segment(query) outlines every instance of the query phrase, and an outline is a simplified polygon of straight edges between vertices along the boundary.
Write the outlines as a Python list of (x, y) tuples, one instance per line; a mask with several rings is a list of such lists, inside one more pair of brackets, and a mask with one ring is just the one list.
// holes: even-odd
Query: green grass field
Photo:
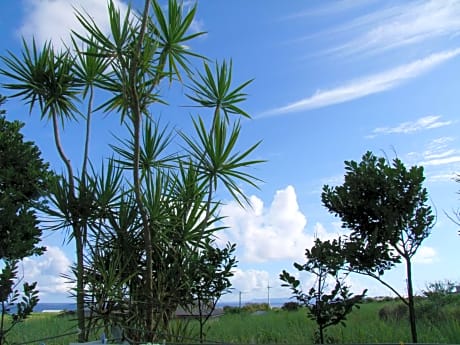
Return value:
[[(220, 318), (210, 320), (206, 334), (208, 342), (220, 342), (240, 344), (311, 344), (315, 326), (314, 322), (308, 319), (305, 310), (287, 311), (276, 309), (257, 316), (249, 312), (245, 312), (238, 314), (226, 314)], [(354, 310), (348, 319), (346, 327), (334, 326), (328, 330), (328, 334), (338, 343), (391, 343), (410, 342), (410, 333), (407, 319), (382, 321), (379, 317), (379, 312), (382, 307), (395, 305), (395, 302), (374, 302), (361, 305), (361, 309)], [(54, 339), (40, 340), (48, 337), (76, 331), (76, 322), (69, 316), (62, 317), (55, 314), (36, 313), (29, 319), (15, 328), (9, 338), (9, 343), (23, 344), (30, 341), (34, 344), (67, 344), (76, 340), (76, 335), (71, 335)], [(419, 343), (435, 343), (460, 344), (460, 321), (455, 313), (450, 313), (444, 317), (439, 317), (435, 320), (418, 320)], [(186, 343), (197, 343), (196, 323), (192, 320), (187, 336)], [(450, 309), (458, 310), (457, 306), (449, 306)], [(96, 335), (93, 340), (97, 339)]]

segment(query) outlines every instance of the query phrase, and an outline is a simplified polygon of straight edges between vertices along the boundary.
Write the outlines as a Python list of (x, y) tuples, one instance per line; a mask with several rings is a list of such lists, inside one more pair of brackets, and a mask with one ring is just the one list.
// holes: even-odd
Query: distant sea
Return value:
[(72, 310), (76, 310), (76, 304), (74, 303), (38, 303), (38, 305), (34, 308), (34, 312), (41, 312), (45, 310), (65, 310), (69, 311)]
[[(42, 312), (48, 310), (65, 310), (69, 311), (76, 310), (76, 303), (38, 303), (38, 305), (34, 308), (34, 312)], [(271, 307), (281, 307), (284, 303), (290, 299), (279, 299), (275, 298), (270, 301)], [(233, 306), (235, 307), (239, 305), (239, 302), (235, 301), (229, 302), (219, 302), (218, 305), (220, 307), (229, 306)], [(242, 305), (250, 303), (265, 303), (268, 301), (261, 299), (256, 299), (249, 301), (242, 301)]]

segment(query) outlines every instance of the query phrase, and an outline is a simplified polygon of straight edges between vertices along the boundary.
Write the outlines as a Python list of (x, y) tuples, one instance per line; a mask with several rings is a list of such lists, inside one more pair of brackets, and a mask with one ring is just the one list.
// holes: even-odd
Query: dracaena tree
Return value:
[[(92, 115), (94, 111), (94, 95), (97, 78), (101, 76), (107, 65), (93, 46), (80, 44), (74, 37), (71, 46), (59, 52), (54, 49), (52, 42), (47, 42), (41, 47), (37, 46), (34, 40), (30, 44), (23, 40), (23, 47), (20, 55), (16, 55), (10, 52), (0, 58), (5, 66), (0, 69), (0, 73), (11, 80), (3, 86), (13, 91), (12, 97), (19, 97), (28, 105), (30, 113), (37, 109), (42, 120), (51, 121), (56, 149), (65, 169), (50, 187), (51, 192), (50, 207), (43, 210), (52, 217), (53, 229), (70, 229), (69, 238), (75, 242), (76, 255), (77, 313), (81, 332), (80, 341), (85, 333), (83, 286), (83, 260), (87, 234), (87, 222), (93, 211), (93, 201), (86, 189), (86, 178), (89, 159), (89, 151)], [(73, 121), (84, 118), (85, 126), (83, 130), (82, 155), (82, 165), (79, 174), (61, 141), (61, 131), (65, 123), (69, 121)]]
[[(222, 187), (242, 205), (246, 200), (240, 183), (256, 186), (258, 181), (246, 169), (262, 161), (249, 158), (259, 143), (241, 151), (237, 150), (241, 127), (237, 118), (250, 116), (240, 108), (247, 95), (243, 91), (250, 81), (233, 86), (231, 63), (216, 63), (215, 71), (207, 61), (204, 65), (204, 72), (195, 74), (192, 62), (204, 58), (188, 48), (191, 41), (202, 34), (192, 32), (191, 27), (196, 11), (196, 5), (186, 11), (179, 1), (169, 0), (166, 8), (154, 0), (146, 0), (140, 12), (129, 9), (123, 13), (110, 0), (108, 5), (109, 33), (105, 33), (85, 11), (77, 12), (76, 16), (83, 30), (72, 33), (72, 46), (60, 53), (55, 52), (49, 42), (40, 48), (24, 43), (23, 53), (19, 58), (11, 53), (2, 58), (5, 65), (1, 72), (14, 81), (4, 86), (16, 91), (12, 96), (21, 97), (34, 109), (38, 105), (41, 116), (52, 121), (57, 149), (67, 171), (54, 185), (50, 211), (55, 228), (72, 228), (71, 235), (76, 244), (77, 261), (75, 266), (77, 307), (81, 341), (87, 336), (83, 311), (85, 300), (96, 310), (97, 300), (107, 302), (108, 310), (118, 308), (115, 318), (123, 326), (126, 336), (134, 341), (153, 341), (165, 330), (176, 307), (182, 303), (188, 303), (192, 285), (191, 262), (206, 250), (211, 237), (220, 229), (218, 189)], [(118, 115), (128, 135), (119, 137), (112, 147), (114, 156), (105, 167), (89, 163), (89, 138), (94, 96), (97, 90), (102, 90), (104, 98), (97, 110)], [(195, 132), (189, 133), (174, 128), (171, 132), (158, 121), (155, 111), (167, 103), (162, 90), (177, 82), (185, 84), (190, 91), (188, 95), (194, 106), (210, 109), (210, 121), (205, 120), (204, 115), (192, 117)], [(83, 114), (86, 121), (81, 173), (77, 175), (60, 141), (60, 124)], [(107, 257), (119, 258), (108, 264)], [(99, 274), (105, 268), (110, 274)], [(84, 104), (86, 112), (79, 110)], [(130, 255), (122, 253), (128, 248)], [(88, 261), (84, 261), (85, 249)]]

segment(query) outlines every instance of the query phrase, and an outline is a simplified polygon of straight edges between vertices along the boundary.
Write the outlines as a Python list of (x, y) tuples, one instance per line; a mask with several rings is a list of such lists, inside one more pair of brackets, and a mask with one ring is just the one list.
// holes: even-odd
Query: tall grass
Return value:
[[(15, 326), (8, 335), (7, 340), (10, 344), (19, 344), (30, 343), (35, 345), (42, 344), (50, 345), (57, 344), (68, 344), (77, 340), (77, 323), (74, 316), (64, 316), (52, 313), (33, 313), (29, 318)], [(53, 339), (48, 339), (51, 337), (57, 337)], [(68, 334), (65, 336), (61, 335)]]
[[(309, 320), (305, 308), (297, 311), (290, 311), (277, 310), (264, 314), (256, 315), (249, 313), (238, 315), (225, 315), (220, 319), (212, 324), (207, 334), (207, 339), (214, 341), (253, 344), (272, 343), (311, 344), (316, 325), (313, 321)], [(379, 317), (379, 311), (384, 305), (395, 304), (395, 302), (372, 302), (374, 303), (363, 304), (359, 310), (354, 310), (349, 316), (345, 327), (338, 325), (328, 329), (328, 335), (338, 343), (405, 343), (412, 342), (408, 319), (382, 321)], [(437, 343), (460, 344), (460, 320), (451, 317), (436, 322), (421, 319), (417, 323), (420, 343)]]
[[(206, 334), (207, 341), (212, 342), (243, 344), (311, 344), (316, 327), (315, 323), (308, 319), (306, 310), (288, 311), (277, 309), (263, 313), (243, 312), (239, 314), (228, 313), (217, 319), (210, 320)], [(397, 302), (373, 302), (363, 304), (359, 310), (355, 310), (349, 315), (346, 327), (335, 326), (328, 329), (328, 335), (338, 343), (408, 343), (411, 339), (408, 319), (395, 320), (391, 319), (381, 320), (378, 314), (382, 307), (391, 307), (396, 306)], [(76, 334), (60, 338), (38, 341), (39, 339), (71, 332), (76, 332), (76, 321), (70, 316), (63, 317), (51, 314), (37, 313), (14, 329), (9, 340), (10, 344), (14, 343), (19, 344), (34, 340), (33, 345), (42, 343), (49, 345), (68, 344), (76, 341)], [(460, 313), (460, 304), (456, 302), (446, 307), (444, 316), (435, 320), (424, 317), (419, 318), (417, 322), (420, 343), (437, 343), (460, 344), (460, 321), (458, 317)], [(189, 326), (184, 343), (198, 343), (198, 331), (197, 322), (191, 321)], [(98, 339), (97, 333), (92, 340)]]

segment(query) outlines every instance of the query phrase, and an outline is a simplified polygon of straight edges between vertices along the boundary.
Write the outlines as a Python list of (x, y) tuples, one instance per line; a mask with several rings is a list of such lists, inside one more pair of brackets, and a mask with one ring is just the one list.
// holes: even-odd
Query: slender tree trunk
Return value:
[(76, 298), (77, 306), (77, 311), (78, 327), (80, 331), (78, 338), (78, 342), (83, 342), (87, 341), (87, 336), (85, 320), (84, 303), (84, 279), (83, 268), (84, 264), (83, 259), (83, 241), (81, 231), (78, 224), (74, 228), (74, 233), (76, 245), (77, 265), (77, 294)]
[(404, 259), (406, 260), (407, 282), (408, 303), (409, 311), (409, 317), (412, 339), (413, 344), (418, 342), (417, 336), (416, 323), (415, 308), (413, 291), (412, 278), (412, 273), (411, 262), (409, 256)]
[(146, 30), (150, 0), (146, 0), (144, 4), (144, 9), (142, 15), (142, 20), (138, 40), (138, 44), (133, 58), (134, 60), (129, 71), (130, 77), (132, 102), (131, 113), (134, 130), (134, 151), (133, 174), (133, 181), (135, 198), (143, 224), (143, 231), (146, 265), (145, 273), (144, 277), (145, 281), (146, 311), (146, 341), (153, 341), (153, 305), (152, 301), (153, 287), (152, 241), (149, 222), (142, 198), (140, 174), (140, 137), (142, 114), (140, 107), (140, 102), (137, 87), (137, 71), (142, 53), (142, 46)]
[(91, 130), (92, 105), (93, 104), (94, 92), (93, 86), (91, 84), (90, 89), (90, 96), (88, 101), (88, 105), (86, 123), (86, 127), (85, 140), (84, 151), (82, 167), (82, 173), (81, 171), (82, 176), (83, 186), (86, 187), (85, 180), (86, 182), (86, 175), (87, 165), (89, 158), (89, 146)]
[(321, 304), (320, 300), (322, 296), (322, 288), (323, 290), (322, 282), (324, 278), (322, 269), (320, 269), (320, 273), (318, 276), (318, 290), (316, 299), (315, 304), (316, 302), (316, 314), (317, 312), (316, 318), (319, 327), (320, 343), (324, 345), (324, 328), (322, 323), (321, 325), (319, 318), (321, 314)]
[(74, 207), (76, 203), (75, 189), (73, 169), (70, 160), (66, 155), (63, 149), (60, 138), (59, 129), (59, 125), (57, 115), (53, 113), (52, 115), (55, 144), (59, 154), (67, 169), (68, 176), (69, 196), (69, 204), (71, 208), (72, 224), (72, 228), (76, 246), (77, 266), (77, 271), (76, 275), (77, 285), (76, 297), (77, 307), (77, 316), (79, 332), (78, 339), (79, 342), (85, 342), (86, 332), (84, 310), (84, 284), (83, 280), (84, 276), (83, 271), (83, 250), (84, 240), (79, 221), (74, 212)]
[(5, 336), (4, 329), (4, 320), (6, 312), (5, 303), (6, 302), (2, 300), (1, 303), (1, 307), (2, 307), (1, 311), (0, 326), (0, 345), (3, 345)]
[(320, 339), (320, 343), (323, 344), (324, 344), (324, 331), (323, 326), (320, 326), (319, 329)]

